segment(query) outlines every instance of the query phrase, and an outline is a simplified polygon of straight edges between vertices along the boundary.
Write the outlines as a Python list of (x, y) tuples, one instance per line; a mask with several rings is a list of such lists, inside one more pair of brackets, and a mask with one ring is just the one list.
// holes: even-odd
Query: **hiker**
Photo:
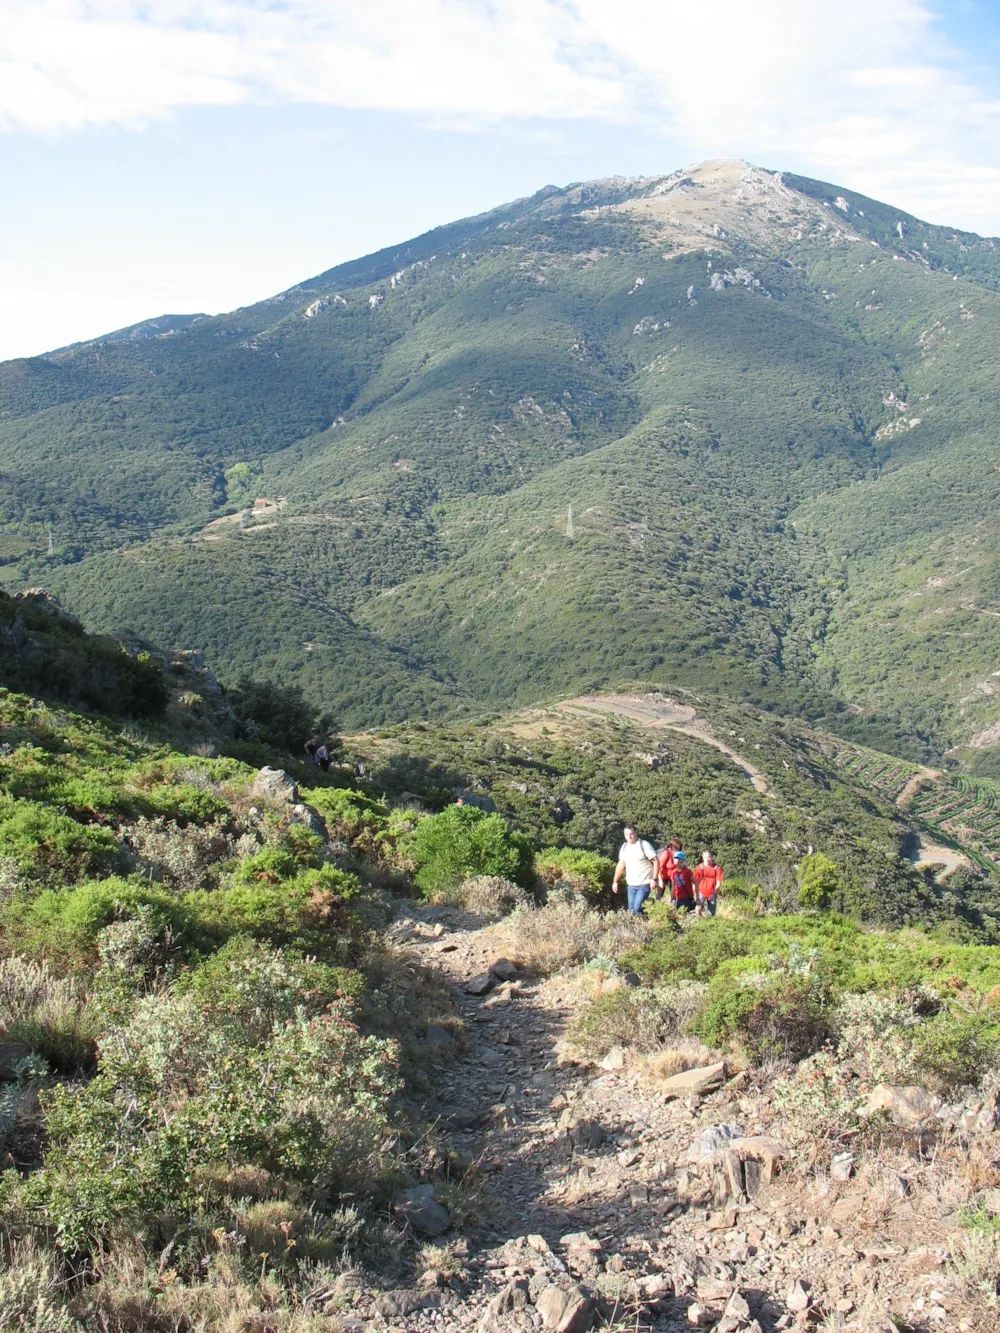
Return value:
[(321, 743), (317, 737), (312, 737), (305, 742), (304, 749), (307, 756), (307, 762), (313, 765), (317, 764), (317, 753)]
[(643, 905), (650, 892), (656, 876), (656, 852), (649, 842), (639, 837), (634, 828), (626, 827), (612, 886), (613, 893), (617, 893), (622, 874), (626, 880), (628, 912), (633, 915), (642, 915)]
[(670, 895), (671, 901), (677, 910), (687, 912), (695, 908), (695, 897), (694, 878), (690, 868), (687, 864), (685, 854), (682, 849), (674, 852), (674, 863), (670, 878)]
[(695, 911), (696, 915), (706, 914), (715, 917), (719, 887), (724, 877), (721, 867), (716, 864), (712, 853), (708, 850), (703, 850), (701, 863), (694, 870), (694, 879), (697, 904)]
[(316, 760), (319, 766), (324, 773), (329, 772), (331, 761), (331, 757), (329, 749), (325, 742), (318, 746), (316, 753)]
[(665, 889), (670, 887), (676, 852), (682, 849), (682, 842), (675, 838), (669, 841), (665, 847), (659, 850), (657, 854), (656, 900), (662, 899)]

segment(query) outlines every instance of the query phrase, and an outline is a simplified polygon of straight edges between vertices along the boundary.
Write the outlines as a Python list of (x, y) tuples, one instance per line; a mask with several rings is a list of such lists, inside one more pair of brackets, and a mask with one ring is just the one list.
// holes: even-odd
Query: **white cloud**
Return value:
[(0, 45), (0, 128), (54, 135), (110, 123), (141, 125), (187, 106), (295, 103), (414, 113), (439, 123), (597, 120), (661, 125), (694, 156), (739, 154), (780, 166), (794, 160), (842, 182), (895, 197), (904, 206), (980, 226), (1000, 219), (1000, 105), (967, 81), (937, 31), (933, 10), (916, 0), (718, 0), (710, 7), (679, 0), (283, 0), (28, 0), (5, 0)]

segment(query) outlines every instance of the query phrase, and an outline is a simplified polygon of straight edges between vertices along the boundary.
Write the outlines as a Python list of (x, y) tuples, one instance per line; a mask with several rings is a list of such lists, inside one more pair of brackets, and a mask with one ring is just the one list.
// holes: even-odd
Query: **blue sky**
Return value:
[(765, 166), (801, 171), (865, 191), (932, 220), (1000, 235), (1000, 3), (905, 0), (719, 0), (710, 8), (664, 0), (365, 0), (108, 0), (5, 0), (0, 60), (0, 358), (32, 354), (164, 312), (228, 310), (276, 291), (339, 262), (549, 184), (613, 174), (658, 174), (706, 156), (742, 156)]

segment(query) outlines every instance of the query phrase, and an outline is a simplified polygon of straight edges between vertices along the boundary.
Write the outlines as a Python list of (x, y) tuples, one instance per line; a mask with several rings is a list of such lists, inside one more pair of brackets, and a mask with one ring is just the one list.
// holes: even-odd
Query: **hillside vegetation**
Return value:
[[(459, 932), (493, 920), (508, 951), (506, 1005), (518, 994), (543, 1033), (554, 1020), (533, 988), (550, 972), (575, 989), (573, 1079), (613, 1049), (683, 1070), (723, 1049), (780, 1121), (790, 1152), (780, 1188), (828, 1167), (845, 1145), (873, 1170), (889, 1130), (863, 1110), (881, 1080), (921, 1082), (935, 1100), (986, 1117), (1000, 1044), (996, 877), (962, 871), (943, 886), (901, 857), (910, 818), (875, 788), (887, 765), (845, 756), (840, 742), (743, 706), (698, 700), (697, 737), (602, 714), (572, 701), (477, 724), (411, 723), (344, 738), (344, 759), (325, 774), (289, 754), (301, 701), (264, 682), (244, 681), (237, 695), (218, 697), (204, 675), (200, 705), (168, 657), (91, 639), (37, 597), (23, 603), (25, 635), (64, 646), (63, 672), (52, 680), (44, 652), (18, 659), (31, 695), (0, 687), (0, 1306), (10, 1326), (55, 1333), (276, 1329), (276, 1333), (342, 1333), (352, 1318), (435, 1309), (463, 1328), (497, 1293), (476, 1275), (499, 1267), (482, 1215), (523, 1228), (525, 1159), (505, 1138), (524, 1118), (502, 1106), (458, 1114), (439, 1103), (453, 1063), (482, 1044), (451, 995), (482, 995), (499, 977), (441, 973), (442, 957), (473, 965)], [(661, 903), (641, 922), (614, 908), (608, 885), (624, 819), (658, 840), (670, 833), (715, 848), (727, 872), (722, 918), (689, 922)], [(686, 1298), (681, 1276), (640, 1285), (660, 1264), (630, 1251), (634, 1228), (601, 1234), (622, 1252), (586, 1304), (610, 1321), (622, 1298), (679, 1317)], [(116, 652), (159, 705), (139, 721), (71, 707), (99, 664)], [(954, 1261), (970, 1311), (1000, 1279), (995, 1242), (977, 1239), (976, 1268)], [(492, 1152), (511, 1151), (488, 1193), (467, 1136), (480, 1115)], [(967, 1193), (970, 1242), (995, 1225), (981, 1189), (996, 1173), (984, 1164)], [(669, 1113), (658, 1151), (681, 1152), (692, 1116)], [(562, 1215), (529, 1171), (547, 1237), (566, 1232)], [(682, 1248), (699, 1201), (677, 1184)], [(457, 1065), (467, 1103), (498, 1094)], [(601, 1144), (581, 1116), (550, 1132)], [(451, 949), (416, 965), (397, 941)], [(663, 1092), (651, 1092), (646, 1116), (663, 1115)], [(767, 793), (746, 781), (747, 753)], [(662, 695), (635, 701), (666, 708)]]
[[(247, 670), (298, 681), (314, 701), (356, 725), (421, 716), (461, 716), (642, 678), (743, 698), (919, 763), (974, 740), (987, 748), (999, 715), (995, 460), (1000, 256), (994, 242), (932, 226), (849, 191), (736, 163), (708, 163), (660, 178), (555, 188), (323, 274), (269, 301), (221, 317), (175, 320), (0, 368), (1, 557), (9, 583), (44, 582), (93, 626), (205, 651), (227, 679)], [(256, 498), (285, 501), (253, 511)]]

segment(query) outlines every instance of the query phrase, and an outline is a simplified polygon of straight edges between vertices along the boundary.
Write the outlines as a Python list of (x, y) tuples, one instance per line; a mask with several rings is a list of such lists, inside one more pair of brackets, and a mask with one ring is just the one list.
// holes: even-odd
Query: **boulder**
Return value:
[(426, 1045), (434, 1053), (442, 1055), (449, 1055), (455, 1052), (456, 1043), (454, 1038), (447, 1028), (439, 1024), (432, 1023), (427, 1026), (426, 1033)]
[(864, 1109), (867, 1116), (885, 1112), (893, 1124), (905, 1129), (917, 1129), (935, 1116), (942, 1106), (942, 1099), (917, 1085), (899, 1086), (881, 1084), (874, 1088)]
[(251, 788), (251, 795), (255, 798), (274, 803), (292, 805), (298, 802), (298, 791), (296, 783), (284, 770), (270, 768), (265, 766), (258, 771)]
[(0, 1042), (0, 1081), (15, 1081), (15, 1066), (29, 1055), (28, 1047), (18, 1042)]
[(437, 1201), (434, 1185), (422, 1185), (400, 1192), (393, 1199), (393, 1210), (406, 1220), (414, 1232), (421, 1235), (434, 1237), (442, 1234), (449, 1227), (451, 1219), (448, 1210)]
[(492, 988), (494, 984), (494, 977), (490, 972), (486, 972), (473, 977), (465, 984), (464, 989), (467, 994), (478, 997), (487, 994)]
[(850, 1179), (854, 1172), (854, 1157), (849, 1151), (835, 1155), (831, 1160), (830, 1175), (833, 1180), (844, 1182)]
[(809, 1284), (801, 1280), (794, 1280), (787, 1290), (785, 1299), (788, 1309), (796, 1314), (808, 1310), (811, 1304), (811, 1299), (809, 1295)]
[(384, 1318), (393, 1319), (407, 1316), (419, 1310), (437, 1308), (440, 1304), (440, 1296), (435, 1292), (426, 1290), (422, 1291), (413, 1289), (398, 1289), (378, 1294), (375, 1299), (375, 1309)]
[(304, 825), (312, 832), (318, 834), (326, 840), (329, 836), (325, 821), (318, 811), (305, 803), (295, 803), (292, 808), (289, 817), (291, 823)]
[(480, 1117), (477, 1111), (463, 1107), (457, 1107), (445, 1113), (444, 1118), (451, 1127), (458, 1130), (471, 1130), (478, 1124)]
[(604, 1136), (603, 1129), (597, 1121), (586, 1119), (579, 1119), (569, 1129), (569, 1135), (574, 1148), (583, 1152), (593, 1152), (599, 1150), (603, 1142)]
[(724, 1151), (723, 1162), (725, 1173), (726, 1192), (739, 1204), (750, 1202), (756, 1199), (762, 1188), (771, 1183), (777, 1163), (787, 1155), (780, 1141), (764, 1136), (752, 1136), (734, 1139)]
[(623, 1068), (626, 1060), (624, 1048), (620, 1045), (613, 1045), (605, 1056), (600, 1062), (600, 1068), (607, 1071), (615, 1071)]
[(725, 1063), (721, 1061), (710, 1065), (688, 1070), (672, 1076), (664, 1081), (661, 1086), (666, 1099), (680, 1098), (703, 1095), (720, 1087), (725, 1079)]
[(492, 963), (490, 969), (491, 973), (497, 978), (502, 981), (512, 981), (516, 980), (519, 974), (519, 970), (516, 964), (505, 958), (500, 958)]
[(722, 1318), (716, 1327), (715, 1333), (739, 1333), (746, 1328), (749, 1323), (751, 1316), (750, 1306), (743, 1294), (739, 1291), (735, 1290), (726, 1305)]
[(579, 1286), (573, 1285), (566, 1287), (553, 1284), (544, 1288), (539, 1294), (536, 1301), (536, 1309), (542, 1320), (542, 1327), (550, 1333), (586, 1333), (592, 1326), (594, 1312), (591, 1300)]

